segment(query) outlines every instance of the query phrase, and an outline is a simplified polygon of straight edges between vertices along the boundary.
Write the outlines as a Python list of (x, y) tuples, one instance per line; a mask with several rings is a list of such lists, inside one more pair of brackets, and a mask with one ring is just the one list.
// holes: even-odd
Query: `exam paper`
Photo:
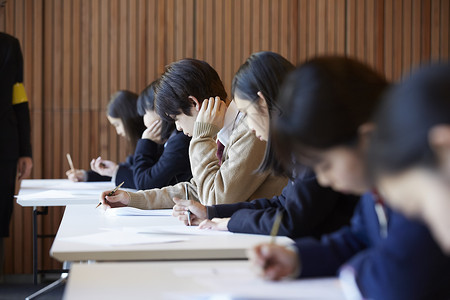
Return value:
[(157, 226), (135, 227), (124, 227), (123, 229), (124, 231), (140, 233), (141, 234), (146, 234), (153, 235), (151, 234), (166, 235), (199, 235), (203, 236), (226, 235), (232, 235), (233, 233), (226, 231), (220, 231), (205, 229), (201, 229), (197, 226), (185, 226), (180, 223), (180, 225), (172, 226)]
[(172, 214), (172, 209), (147, 210), (140, 209), (132, 207), (119, 207), (117, 208), (110, 208), (105, 211), (105, 215), (110, 216), (171, 216)]
[[(252, 270), (250, 263), (248, 266), (238, 267), (225, 266), (219, 267), (177, 268), (173, 268), (173, 274), (183, 280), (190, 280), (206, 292), (193, 295), (192, 292), (189, 296), (196, 299), (224, 300), (243, 299), (324, 299), (331, 300), (336, 299), (345, 299), (339, 280), (335, 278), (309, 279), (296, 280), (268, 281), (263, 279), (258, 276), (256, 270)], [(185, 294), (176, 292), (167, 292), (168, 299), (187, 299)], [(228, 287), (225, 292), (220, 293), (216, 291), (224, 291), (224, 287)]]
[(112, 246), (135, 245), (142, 244), (168, 243), (184, 241), (189, 239), (181, 237), (173, 238), (175, 237), (156, 236), (141, 234), (132, 232), (120, 231), (108, 231), (92, 234), (79, 236), (64, 238), (59, 239), (63, 241), (97, 245)]

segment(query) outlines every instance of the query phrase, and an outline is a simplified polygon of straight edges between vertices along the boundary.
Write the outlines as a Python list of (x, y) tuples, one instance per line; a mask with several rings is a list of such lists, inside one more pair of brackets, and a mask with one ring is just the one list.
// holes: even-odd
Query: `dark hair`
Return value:
[[(137, 111), (140, 116), (144, 116), (146, 113), (146, 111), (155, 111), (155, 95), (154, 88), (156, 81), (154, 81), (144, 89), (139, 96), (137, 100)], [(161, 125), (161, 140), (167, 140), (175, 129), (175, 125), (173, 120), (169, 120), (163, 119)]]
[(114, 118), (118, 118), (122, 121), (127, 138), (129, 142), (130, 151), (134, 152), (137, 142), (140, 138), (145, 128), (142, 117), (138, 113), (136, 107), (137, 100), (138, 96), (134, 93), (129, 91), (124, 90), (120, 90), (111, 96), (110, 102), (107, 107), (107, 115)]
[(342, 57), (319, 57), (306, 62), (289, 75), (280, 91), (279, 100), (281, 115), (275, 118), (271, 125), (273, 133), (272, 141), (277, 157), (288, 170), (293, 171), (297, 165), (304, 163), (310, 164), (310, 160), (314, 158), (314, 151), (327, 149), (340, 145), (352, 145), (357, 139), (359, 126), (370, 120), (383, 92), (388, 85), (387, 80), (367, 66), (353, 59)]
[[(257, 94), (258, 92), (262, 93), (266, 101), (269, 113), (270, 120), (274, 113), (279, 113), (276, 103), (279, 90), (283, 80), (289, 73), (295, 69), (294, 65), (280, 55), (273, 52), (266, 51), (253, 53), (239, 69), (233, 78), (231, 92), (233, 97), (237, 96), (243, 100), (247, 100), (256, 104), (259, 98)], [(284, 172), (281, 166), (276, 159), (272, 150), (270, 140), (270, 133), (269, 140), (267, 144), (264, 159), (258, 169), (259, 172), (270, 170), (277, 174), (283, 174)]]
[(382, 173), (395, 173), (413, 166), (413, 165), (432, 166), (436, 165), (436, 158), (429, 144), (428, 135), (431, 128), (439, 124), (450, 124), (450, 64), (434, 65), (426, 67), (416, 73), (408, 80), (392, 88), (386, 96), (375, 117), (376, 129), (372, 136), (368, 153), (368, 161), (370, 176), (373, 180)]
[(191, 101), (187, 98), (193, 95), (201, 104), (206, 98), (218, 96), (225, 101), (228, 96), (217, 72), (206, 62), (194, 59), (182, 59), (167, 66), (165, 71), (157, 82), (155, 87), (156, 99), (156, 111), (163, 120), (171, 120), (170, 116), (182, 114), (191, 115), (190, 111), (192, 106)]

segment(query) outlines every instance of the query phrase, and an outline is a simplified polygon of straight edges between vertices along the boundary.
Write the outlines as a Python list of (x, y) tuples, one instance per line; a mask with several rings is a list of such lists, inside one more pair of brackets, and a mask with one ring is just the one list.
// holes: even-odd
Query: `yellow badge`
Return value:
[(13, 87), (13, 95), (12, 104), (15, 105), (28, 101), (24, 86), (22, 83), (16, 83)]

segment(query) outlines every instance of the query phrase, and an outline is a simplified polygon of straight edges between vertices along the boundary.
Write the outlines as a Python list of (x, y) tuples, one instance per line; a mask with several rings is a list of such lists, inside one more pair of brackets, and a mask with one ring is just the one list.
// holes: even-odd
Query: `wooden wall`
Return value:
[[(77, 168), (88, 168), (90, 159), (99, 155), (114, 160), (124, 159), (126, 152), (125, 145), (105, 119), (105, 108), (111, 94), (118, 89), (128, 89), (138, 93), (162, 72), (166, 64), (185, 57), (192, 57), (205, 60), (217, 69), (228, 91), (233, 74), (244, 60), (254, 51), (271, 50), (280, 53), (295, 63), (320, 54), (338, 54), (356, 57), (368, 63), (394, 81), (408, 75), (415, 66), (434, 60), (447, 60), (449, 56), (449, 24), (450, 6), (448, 0), (251, 0), (64, 0), (7, 0), (5, 8), (0, 8), (0, 30), (16, 36), (21, 41), (25, 63), (25, 85), (30, 99), (32, 123), (32, 139), (34, 154), (33, 178), (63, 178), (68, 167), (64, 154), (70, 152)], [(13, 220), (12, 237), (8, 239), (6, 273), (31, 273), (31, 210), (16, 206)], [(39, 233), (51, 234), (56, 232), (62, 215), (63, 208), (51, 208), (49, 217), (39, 222)], [(40, 267), (50, 268), (59, 266), (48, 255), (51, 238), (40, 242)]]

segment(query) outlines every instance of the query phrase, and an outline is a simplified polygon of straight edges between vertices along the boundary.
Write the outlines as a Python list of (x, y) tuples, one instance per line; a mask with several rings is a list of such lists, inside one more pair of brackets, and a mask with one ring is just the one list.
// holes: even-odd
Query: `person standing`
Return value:
[(26, 178), (30, 175), (32, 167), (32, 154), (30, 138), (30, 116), (29, 112), (28, 101), (23, 84), (23, 59), (19, 41), (15, 38), (5, 33), (0, 32), (0, 127), (2, 131), (3, 140), (0, 144), (0, 164), (1, 168), (0, 177), (0, 278), (2, 277), (4, 264), (4, 238), (9, 236), (9, 227), (13, 209), (13, 203), (15, 188), (16, 174), (19, 180)]

